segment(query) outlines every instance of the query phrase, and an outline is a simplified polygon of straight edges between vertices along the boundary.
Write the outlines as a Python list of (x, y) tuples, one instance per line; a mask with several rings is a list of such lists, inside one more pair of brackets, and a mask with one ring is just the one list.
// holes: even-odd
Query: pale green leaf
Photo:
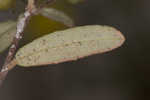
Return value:
[(94, 54), (103, 53), (109, 51), (118, 47), (122, 45), (124, 41), (125, 40), (123, 35), (117, 30), (111, 27), (107, 26), (94, 25), (91, 25), (87, 26), (82, 26), (74, 28), (72, 28), (62, 31), (58, 31), (42, 37), (33, 41), (22, 48), (17, 52), (16, 57), (16, 58), (18, 65), (27, 67), (30, 66), (34, 66), (50, 64), (54, 64), (67, 61), (73, 60)]
[(40, 14), (46, 17), (51, 19), (62, 23), (67, 26), (71, 27), (74, 26), (74, 23), (70, 17), (63, 12), (53, 8), (44, 8), (40, 10)]
[(13, 40), (13, 38), (16, 33), (16, 22), (12, 21), (6, 21), (8, 22), (4, 22), (0, 23), (0, 52), (1, 52), (7, 48), (11, 43)]

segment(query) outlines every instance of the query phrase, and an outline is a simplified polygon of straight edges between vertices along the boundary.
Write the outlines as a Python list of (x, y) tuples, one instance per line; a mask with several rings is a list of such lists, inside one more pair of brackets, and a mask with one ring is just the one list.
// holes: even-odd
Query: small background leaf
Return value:
[(16, 34), (16, 22), (12, 21), (10, 21), (6, 22), (0, 23), (0, 52), (1, 52), (7, 48), (11, 43), (15, 34)]
[(16, 55), (16, 58), (18, 65), (25, 66), (33, 66), (49, 64), (58, 63), (66, 61), (73, 60), (87, 56), (94, 54), (101, 53), (108, 51), (109, 51), (122, 45), (124, 41), (124, 39), (123, 35), (121, 35), (119, 31), (111, 27), (106, 26), (92, 25), (90, 26), (83, 26), (69, 29), (62, 31), (55, 32), (51, 34), (44, 36), (36, 40), (25, 46), (18, 51)]
[(41, 9), (40, 13), (44, 16), (51, 19), (56, 21), (61, 22), (65, 25), (70, 27), (74, 26), (74, 23), (72, 19), (67, 15), (63, 12), (53, 8), (44, 8), (42, 9)]

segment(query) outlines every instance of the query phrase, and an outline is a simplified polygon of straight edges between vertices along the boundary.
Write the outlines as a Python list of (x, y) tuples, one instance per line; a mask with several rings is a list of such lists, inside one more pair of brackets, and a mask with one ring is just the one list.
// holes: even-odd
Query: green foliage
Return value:
[[(65, 28), (71, 27), (75, 26), (74, 25), (73, 17), (70, 17), (70, 15), (73, 16), (73, 13), (69, 13), (69, 11), (73, 12), (74, 11), (72, 7), (73, 6), (68, 5), (68, 2), (75, 4), (82, 1), (83, 0), (62, 0), (58, 1), (52, 6), (48, 8), (42, 8), (35, 14), (37, 15), (32, 16), (24, 31), (24, 34), (22, 43), (25, 43), (32, 42), (19, 49), (13, 61), (15, 62), (10, 66), (17, 64), (24, 67), (36, 66), (49, 64), (53, 64), (67, 61), (74, 60), (94, 54), (103, 53), (114, 49), (122, 45), (125, 39), (123, 35), (117, 30), (109, 26), (94, 25), (90, 25), (77, 27), (67, 29)], [(16, 22), (13, 21), (10, 21), (6, 22), (0, 23), (0, 52), (6, 49), (11, 43), (16, 33), (16, 26), (17, 26)], [(23, 23), (24, 26), (27, 23)], [(62, 30), (63, 28), (63, 31), (59, 31), (57, 30)], [(35, 38), (39, 38), (35, 40), (34, 41)], [(44, 35), (47, 34), (49, 35)]]

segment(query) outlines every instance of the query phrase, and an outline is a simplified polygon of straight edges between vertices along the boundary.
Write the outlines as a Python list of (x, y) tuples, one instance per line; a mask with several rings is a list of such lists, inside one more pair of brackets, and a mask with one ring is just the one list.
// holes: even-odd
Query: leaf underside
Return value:
[(16, 57), (16, 58), (18, 65), (26, 67), (43, 65), (52, 64), (56, 64), (62, 62), (79, 59), (80, 58), (88, 56), (94, 54), (103, 53), (109, 51), (118, 47), (122, 45), (125, 39), (123, 35), (117, 30), (113, 28), (108, 26), (93, 25), (90, 25), (86, 26), (82, 26), (74, 28), (72, 28), (62, 31), (58, 31), (42, 37), (33, 41), (22, 48), (17, 52)]
[(73, 27), (74, 25), (74, 23), (72, 19), (67, 15), (63, 12), (53, 8), (44, 8), (40, 10), (40, 14), (46, 17), (56, 21), (60, 22), (69, 27)]

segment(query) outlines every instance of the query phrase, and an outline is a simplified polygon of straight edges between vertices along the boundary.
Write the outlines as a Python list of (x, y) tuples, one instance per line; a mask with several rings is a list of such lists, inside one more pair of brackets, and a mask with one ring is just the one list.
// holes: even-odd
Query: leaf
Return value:
[(48, 35), (46, 35), (38, 39), (37, 39), (30, 43), (25, 46), (18, 51), (16, 55), (17, 64), (21, 66), (27, 67), (32, 66), (44, 65), (49, 64), (56, 64), (62, 62), (73, 60), (94, 54), (103, 53), (109, 51), (118, 47), (122, 45), (124, 41), (125, 40), (123, 35), (117, 30), (111, 27), (107, 26), (94, 25), (90, 25), (88, 26), (82, 26), (74, 28), (72, 28), (62, 31), (58, 31)]
[(46, 17), (56, 21), (61, 22), (65, 25), (70, 27), (74, 26), (74, 23), (71, 18), (61, 11), (58, 10), (53, 8), (44, 8), (40, 10), (40, 14)]
[(7, 48), (11, 43), (13, 40), (13, 38), (16, 33), (16, 22), (12, 21), (6, 21), (8, 22), (4, 22), (0, 23), (0, 52), (1, 52)]

